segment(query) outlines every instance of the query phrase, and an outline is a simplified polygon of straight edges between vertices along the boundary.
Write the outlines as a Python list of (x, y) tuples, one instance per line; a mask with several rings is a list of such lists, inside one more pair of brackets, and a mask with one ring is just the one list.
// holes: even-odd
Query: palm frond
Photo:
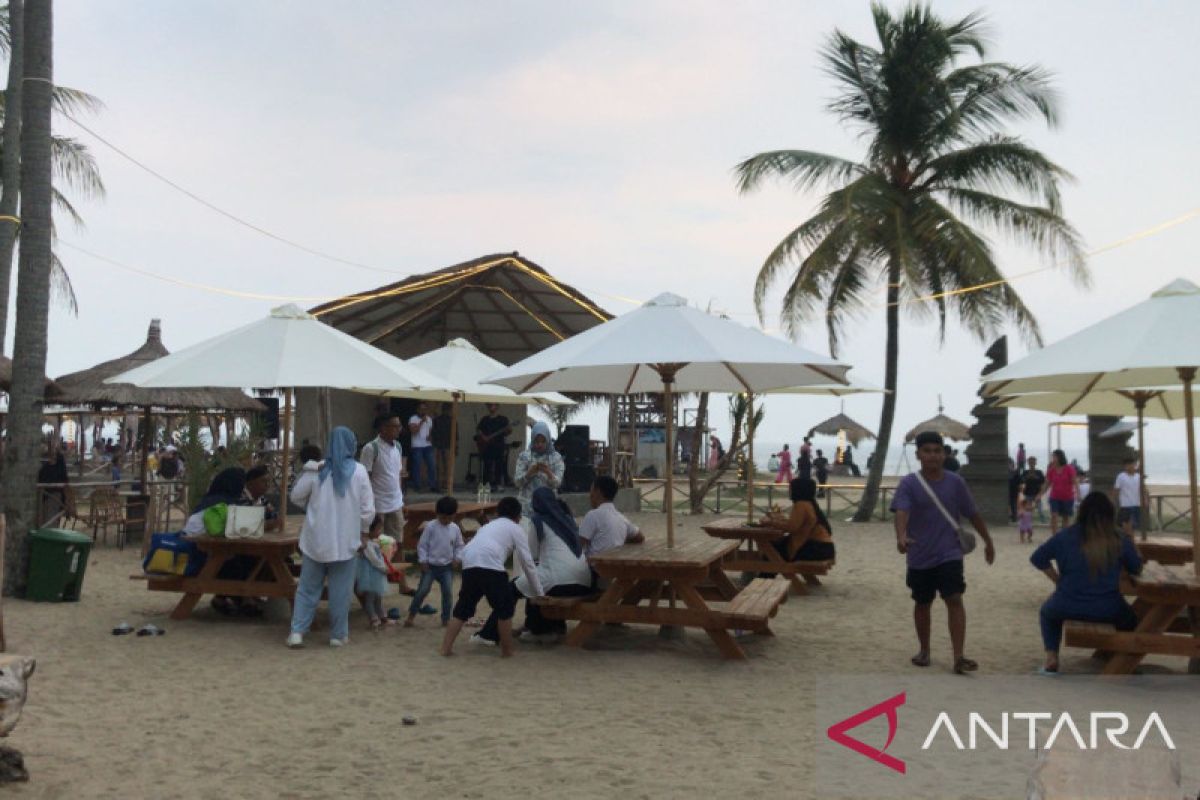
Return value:
[(54, 136), (51, 141), (53, 175), (72, 189), (87, 197), (101, 198), (105, 196), (106, 190), (101, 176), (93, 155), (86, 145), (79, 141), (70, 137)]
[(52, 186), (51, 191), (52, 202), (55, 208), (68, 216), (77, 229), (82, 229), (85, 225), (84, 221), (67, 197), (56, 188)]
[(827, 336), (831, 357), (837, 357), (842, 338), (847, 317), (853, 316), (865, 308), (865, 294), (872, 282), (868, 269), (869, 265), (862, 260), (862, 248), (854, 247), (847, 253), (842, 268), (834, 274), (828, 285), (825, 307)]
[(934, 137), (941, 142), (972, 135), (991, 134), (1004, 124), (1040, 116), (1052, 129), (1058, 125), (1060, 98), (1052, 83), (1053, 77), (1049, 71), (1039, 66), (1019, 67), (1002, 63), (985, 63), (960, 67), (945, 77), (945, 85), (953, 100)]
[(52, 95), (52, 103), (54, 110), (69, 116), (79, 114), (97, 114), (105, 108), (103, 101), (91, 94), (84, 91), (67, 87), (55, 85)]
[(863, 171), (857, 163), (838, 157), (809, 151), (795, 150), (781, 150), (761, 153), (745, 160), (735, 167), (739, 192), (746, 193), (758, 188), (764, 180), (769, 177), (790, 178), (796, 191), (803, 191), (820, 183), (842, 185)]
[(935, 190), (943, 188), (988, 188), (998, 191), (1016, 191), (1041, 200), (1055, 214), (1061, 208), (1058, 181), (1072, 180), (1073, 176), (1063, 168), (1016, 137), (995, 135), (984, 141), (938, 155), (922, 166), (924, 177), (919, 185), (921, 189)]
[(57, 254), (52, 251), (51, 256), (50, 288), (51, 288), (51, 299), (61, 304), (73, 315), (77, 317), (79, 312), (78, 303), (70, 278)]

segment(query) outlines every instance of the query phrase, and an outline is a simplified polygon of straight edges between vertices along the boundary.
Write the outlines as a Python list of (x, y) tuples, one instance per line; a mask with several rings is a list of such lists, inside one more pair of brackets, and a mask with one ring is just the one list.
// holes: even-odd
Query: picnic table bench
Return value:
[(806, 584), (810, 586), (821, 586), (818, 576), (827, 574), (835, 564), (835, 560), (809, 561), (787, 561), (773, 545), (788, 535), (786, 531), (768, 527), (748, 524), (743, 520), (731, 517), (717, 520), (701, 528), (706, 534), (716, 539), (735, 540), (740, 546), (724, 558), (722, 566), (725, 571), (778, 573), (785, 577), (796, 595), (807, 594)]
[[(415, 549), (418, 544), (421, 530), (425, 523), (436, 518), (436, 502), (424, 502), (406, 505), (403, 510), (405, 521), (402, 536), (402, 547), (409, 550)], [(472, 537), (476, 529), (466, 529), (461, 525), (464, 520), (474, 520), (481, 526), (493, 518), (499, 503), (493, 502), (460, 502), (452, 520), (461, 527), (465, 541)]]
[[(788, 583), (773, 579), (757, 579), (740, 592), (724, 572), (722, 560), (738, 546), (736, 541), (709, 538), (683, 542), (669, 548), (664, 542), (627, 545), (591, 557), (592, 568), (609, 583), (602, 594), (575, 598), (544, 598), (537, 601), (545, 617), (579, 622), (566, 638), (567, 645), (583, 646), (603, 623), (629, 623), (699, 628), (704, 630), (725, 658), (745, 659), (745, 652), (730, 633), (730, 629), (745, 629), (770, 636), (768, 621), (775, 614), (780, 603), (786, 599)], [(710, 599), (728, 604), (723, 609), (710, 605)]]
[(1180, 565), (1188, 563), (1194, 560), (1194, 550), (1193, 543), (1188, 539), (1166, 536), (1149, 536), (1144, 539), (1135, 537), (1134, 542), (1137, 550), (1144, 560), (1154, 561), (1164, 565)]
[(1180, 656), (1195, 660), (1200, 659), (1200, 632), (1197, 628), (1196, 608), (1200, 608), (1200, 578), (1177, 566), (1168, 566), (1147, 562), (1139, 576), (1122, 576), (1122, 592), (1136, 597), (1133, 607), (1140, 620), (1135, 631), (1118, 631), (1111, 625), (1070, 621), (1064, 624), (1064, 645), (1091, 648), (1110, 656), (1102, 672), (1106, 675), (1131, 674), (1147, 655), (1163, 655)]

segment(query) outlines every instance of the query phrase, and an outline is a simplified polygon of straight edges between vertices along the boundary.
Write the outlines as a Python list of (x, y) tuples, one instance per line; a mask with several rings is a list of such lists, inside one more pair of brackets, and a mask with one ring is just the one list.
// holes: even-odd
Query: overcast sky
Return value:
[[(857, 158), (862, 144), (823, 108), (835, 89), (821, 68), (817, 50), (834, 27), (871, 39), (867, 2), (557, 2), (453, 3), (181, 2), (60, 0), (56, 5), (55, 80), (100, 96), (107, 108), (84, 124), (186, 188), (256, 225), (319, 250), (394, 273), (349, 267), (304, 254), (233, 224), (137, 169), (64, 119), (55, 129), (92, 145), (109, 190), (107, 201), (78, 203), (88, 227), (77, 231), (60, 222), (63, 256), (79, 299), (79, 317), (52, 312), (48, 372), (57, 376), (127, 352), (141, 343), (150, 317), (163, 317), (165, 344), (174, 350), (265, 314), (275, 303), (190, 289), (113, 267), (64, 245), (73, 245), (160, 276), (254, 293), (314, 298), (338, 296), (492, 252), (518, 250), (618, 315), (665, 289), (752, 323), (752, 281), (764, 257), (784, 234), (810, 213), (820, 195), (777, 186), (748, 197), (736, 194), (730, 169), (758, 151), (794, 146)], [(982, 6), (991, 17), (994, 59), (1044, 65), (1057, 74), (1065, 111), (1059, 130), (1031, 127), (1019, 131), (1078, 178), (1065, 192), (1065, 213), (1094, 249), (1200, 208), (1198, 3), (1190, 2), (1015, 2)], [(1200, 218), (1092, 258), (1093, 287), (1083, 291), (1060, 273), (1044, 272), (1015, 283), (1051, 342), (1146, 296), (1179, 275), (1200, 280)], [(950, 415), (968, 419), (986, 347), (952, 326), (941, 348), (932, 322), (904, 320), (897, 431), (935, 413), (940, 393)], [(769, 402), (764, 439), (795, 441), (809, 426), (839, 410), (835, 400), (787, 399)], [(875, 310), (853, 325), (841, 356), (868, 380), (883, 383), (883, 312)], [(1048, 415), (1019, 411), (1012, 416), (1013, 437), (1044, 443)], [(1044, 266), (1035, 254), (1002, 247), (1002, 268), (1011, 276)], [(1182, 427), (1162, 422), (1150, 428), (1151, 445), (1181, 450)], [(853, 398), (845, 410), (873, 429), (878, 424), (878, 398)], [(981, 4), (936, 2), (940, 14), (956, 18)], [(801, 343), (826, 352), (823, 328), (813, 325)], [(1025, 347), (1010, 337), (1013, 357)]]

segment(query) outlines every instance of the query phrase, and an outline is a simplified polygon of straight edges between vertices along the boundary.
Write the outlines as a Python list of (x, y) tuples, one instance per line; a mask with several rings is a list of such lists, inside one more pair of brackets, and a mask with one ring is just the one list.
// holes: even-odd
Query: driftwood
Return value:
[[(28, 680), (35, 670), (36, 663), (33, 658), (9, 655), (0, 655), (0, 737), (7, 737), (19, 721), (28, 693)], [(22, 754), (11, 748), (0, 746), (0, 784), (27, 781), (29, 776), (25, 769)]]

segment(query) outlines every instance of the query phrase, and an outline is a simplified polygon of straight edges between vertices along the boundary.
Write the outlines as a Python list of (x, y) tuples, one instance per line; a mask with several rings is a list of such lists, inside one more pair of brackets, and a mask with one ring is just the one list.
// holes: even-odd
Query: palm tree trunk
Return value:
[(19, 203), (20, 179), (21, 92), (23, 72), (23, 0), (9, 0), (10, 64), (5, 98), (6, 102), (2, 138), (2, 160), (0, 164), (0, 258), (0, 355), (5, 352), (8, 313), (12, 278), (12, 263), (19, 226), (17, 215)]
[(6, 451), (2, 487), (8, 524), (5, 551), (4, 592), (22, 594), (25, 589), (28, 557), (27, 534), (35, 519), (35, 487), (40, 455), (51, 260), (51, 110), (53, 71), (52, 0), (28, 0), (24, 23), (21, 159), (22, 239), (19, 261), (12, 385), (9, 415), (9, 445)]
[(699, 477), (701, 444), (706, 422), (709, 399), (709, 392), (701, 392), (699, 396), (698, 408), (690, 444), (691, 459), (689, 463), (689, 485), (690, 511), (694, 514), (704, 513), (703, 496), (700, 492), (700, 484)]
[(894, 257), (889, 261), (888, 270), (887, 311), (886, 316), (887, 334), (885, 352), (885, 386), (877, 442), (866, 484), (859, 506), (853, 518), (854, 522), (866, 522), (870, 520), (877, 503), (893, 427), (896, 398), (898, 364), (899, 306), (899, 291), (900, 269), (898, 260)]

